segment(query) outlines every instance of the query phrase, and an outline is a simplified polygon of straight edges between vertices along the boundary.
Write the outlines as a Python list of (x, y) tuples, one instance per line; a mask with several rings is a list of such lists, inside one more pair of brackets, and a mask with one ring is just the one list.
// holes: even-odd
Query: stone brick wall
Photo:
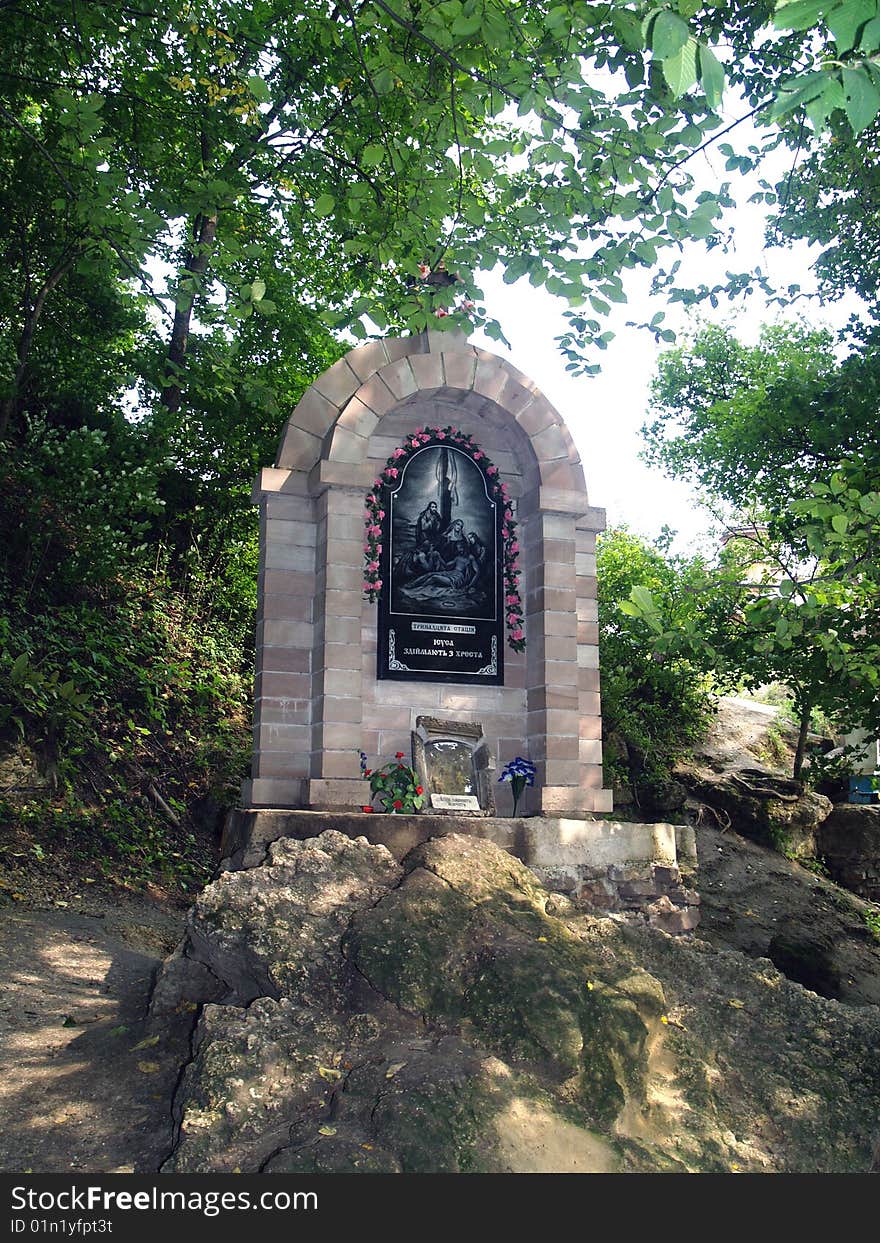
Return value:
[[(261, 508), (261, 561), (253, 775), (242, 795), (246, 807), (357, 807), (365, 797), (358, 764), (358, 749), (383, 760), (408, 747), (417, 714), (481, 721), (502, 765), (516, 754), (528, 754), (538, 767), (538, 780), (527, 811), (580, 815), (611, 810), (611, 794), (602, 785), (594, 535), (604, 527), (604, 512), (589, 506), (579, 458), (561, 417), (529, 380), (502, 358), (468, 345), (459, 334), (429, 333), (413, 338), (375, 342), (352, 351), (314, 382), (287, 423), (275, 467), (263, 471), (255, 492)], [(499, 468), (513, 498), (521, 534), (527, 653), (506, 652), (504, 687), (388, 682), (376, 680), (377, 608), (362, 600), (363, 499), (392, 450), (418, 427), (451, 423), (470, 433)]]

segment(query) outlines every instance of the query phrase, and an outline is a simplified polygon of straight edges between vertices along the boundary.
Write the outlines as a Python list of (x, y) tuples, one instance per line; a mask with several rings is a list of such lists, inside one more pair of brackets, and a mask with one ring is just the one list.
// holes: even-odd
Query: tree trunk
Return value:
[(186, 359), (192, 314), (197, 293), (202, 285), (215, 239), (219, 216), (215, 213), (209, 216), (197, 216), (194, 225), (194, 243), (192, 252), (185, 257), (183, 279), (188, 282), (182, 297), (178, 297), (167, 358), (165, 386), (162, 393), (161, 402), (170, 411), (178, 411), (181, 401), (181, 381)]
[(809, 731), (812, 703), (808, 701), (801, 707), (799, 732), (793, 767), (793, 777), (799, 781), (804, 762), (807, 738)]
[(26, 307), (24, 324), (17, 350), (17, 365), (10, 392), (0, 405), (0, 441), (4, 438), (14, 416), (26, 372), (30, 352), (36, 328), (48, 296), (79, 257), (81, 252), (76, 250), (57, 263), (47, 277), (30, 306)]

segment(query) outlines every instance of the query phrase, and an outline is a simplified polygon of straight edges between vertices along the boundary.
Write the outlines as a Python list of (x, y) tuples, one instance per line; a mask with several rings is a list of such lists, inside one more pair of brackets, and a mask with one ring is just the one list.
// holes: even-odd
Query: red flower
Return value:
[(401, 752), (397, 752), (396, 754), (395, 752), (395, 758), (399, 760), (403, 758), (405, 753)]
[(364, 774), (362, 774), (366, 777), (368, 777), (372, 774), (372, 770), (368, 768), (364, 770)]
[(423, 794), (423, 788), (421, 785), (417, 785), (419, 786), (416, 786), (416, 794), (420, 796), (421, 795)]
[(397, 810), (401, 809), (403, 805), (401, 800), (397, 799), (399, 800), (394, 800), (393, 805), (394, 809)]
[(370, 805), (363, 805), (361, 808), (362, 812), (367, 813), (372, 813), (374, 808)]

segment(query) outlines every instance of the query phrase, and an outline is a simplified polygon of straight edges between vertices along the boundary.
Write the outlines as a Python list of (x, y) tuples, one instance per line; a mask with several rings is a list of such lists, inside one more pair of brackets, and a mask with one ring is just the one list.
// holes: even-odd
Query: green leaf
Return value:
[(699, 44), (698, 53), (699, 79), (710, 107), (715, 111), (720, 105), (722, 98), (725, 80), (725, 70), (711, 49)]
[(371, 144), (364, 148), (361, 157), (361, 163), (363, 167), (368, 169), (376, 167), (381, 164), (385, 157), (386, 152), (384, 147), (378, 144)]
[(656, 608), (653, 596), (649, 589), (641, 585), (635, 585), (630, 592), (630, 598), (643, 613), (656, 612)]
[(655, 56), (665, 60), (673, 56), (681, 50), (690, 39), (690, 32), (687, 24), (676, 14), (668, 10), (662, 10), (657, 16), (652, 28), (650, 37), (651, 49)]
[(676, 54), (663, 60), (662, 68), (664, 76), (673, 93), (678, 97), (686, 93), (697, 81), (697, 65), (696, 61), (697, 43), (693, 38), (689, 38), (683, 46)]
[(880, 109), (880, 91), (874, 84), (865, 70), (842, 68), (842, 80), (844, 92), (844, 109), (854, 133), (858, 135), (873, 121)]
[(846, 534), (849, 524), (848, 517), (842, 513), (832, 515), (831, 522), (832, 527), (837, 534), (842, 535)]
[(816, 25), (829, 6), (829, 0), (792, 0), (792, 2), (778, 7), (773, 17), (773, 24), (777, 29), (800, 30), (806, 30)]
[(877, 13), (877, 0), (847, 0), (847, 2), (833, 7), (826, 17), (826, 24), (834, 37), (838, 54), (849, 51), (855, 46), (858, 33)]
[(313, 209), (314, 215), (320, 218), (328, 216), (334, 211), (335, 205), (335, 200), (333, 196), (325, 192), (319, 196), (314, 205)]
[(250, 297), (252, 301), (259, 302), (264, 296), (266, 289), (266, 285), (264, 281), (258, 279), (253, 281), (250, 290)]
[(269, 102), (271, 98), (270, 88), (263, 78), (255, 74), (251, 74), (248, 78), (248, 85), (251, 93), (257, 101), (262, 103)]

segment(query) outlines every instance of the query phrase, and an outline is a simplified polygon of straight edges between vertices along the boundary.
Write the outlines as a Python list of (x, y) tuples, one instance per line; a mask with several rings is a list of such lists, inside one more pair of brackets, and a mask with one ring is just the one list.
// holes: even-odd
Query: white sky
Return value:
[[(653, 538), (666, 523), (679, 533), (674, 547), (681, 551), (703, 547), (708, 553), (717, 546), (707, 511), (697, 508), (689, 486), (668, 479), (639, 459), (642, 441), (639, 432), (647, 412), (649, 387), (659, 352), (672, 346), (657, 346), (648, 331), (625, 327), (626, 321), (647, 322), (658, 309), (667, 312), (663, 326), (679, 332), (692, 322), (680, 304), (668, 306), (661, 296), (650, 298), (650, 274), (635, 271), (623, 278), (630, 302), (614, 307), (607, 326), (618, 334), (604, 353), (594, 356), (603, 366), (599, 377), (573, 378), (553, 340), (566, 329), (562, 313), (568, 304), (523, 279), (511, 286), (502, 283), (500, 270), (482, 277), (488, 312), (498, 319), (512, 347), (509, 359), (535, 382), (564, 417), (581, 454), (591, 503), (607, 508), (609, 526), (624, 523), (641, 535)], [(757, 186), (754, 178), (743, 179), (735, 218), (735, 250), (708, 252), (696, 241), (685, 250), (680, 275), (682, 284), (722, 281), (726, 271), (747, 271), (759, 264), (775, 285), (798, 283), (805, 289), (811, 286), (809, 266), (819, 252), (801, 244), (791, 248), (764, 248), (765, 207), (745, 201)], [(781, 317), (778, 307), (770, 307), (758, 292), (746, 299), (723, 300), (715, 312), (706, 304), (699, 312), (701, 319), (731, 322), (741, 340), (754, 342), (761, 323)], [(856, 304), (850, 300), (822, 307), (816, 302), (800, 302), (796, 308), (816, 325), (843, 326)], [(505, 347), (475, 333), (473, 343), (506, 355)], [(717, 180), (737, 178), (719, 171)], [(675, 256), (671, 249), (667, 253), (667, 266)], [(715, 175), (707, 160), (707, 178)]]

